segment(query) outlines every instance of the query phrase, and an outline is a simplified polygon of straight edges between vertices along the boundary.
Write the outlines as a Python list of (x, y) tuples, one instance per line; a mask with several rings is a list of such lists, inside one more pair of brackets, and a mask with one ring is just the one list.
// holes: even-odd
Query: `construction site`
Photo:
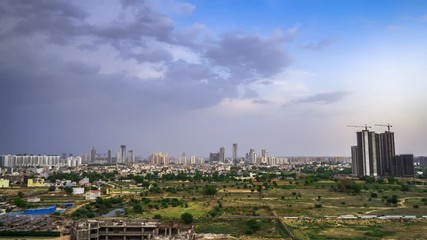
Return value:
[(186, 231), (181, 231), (179, 224), (162, 224), (160, 221), (143, 219), (121, 219), (107, 220), (103, 219), (101, 220), (91, 219), (93, 220), (77, 221), (72, 225), (71, 238), (73, 240), (153, 240), (157, 239), (196, 240), (193, 228)]

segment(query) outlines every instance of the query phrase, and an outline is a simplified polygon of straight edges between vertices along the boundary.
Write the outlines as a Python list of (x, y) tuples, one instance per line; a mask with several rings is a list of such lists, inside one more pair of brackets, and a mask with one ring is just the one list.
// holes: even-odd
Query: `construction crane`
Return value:
[(390, 129), (392, 126), (392, 124), (391, 126), (388, 122), (387, 125), (383, 124), (375, 124), (375, 126), (383, 126), (388, 128), (388, 131), (390, 131)]
[(365, 130), (368, 130), (368, 128), (372, 128), (372, 127), (367, 125), (366, 123), (364, 126), (351, 125), (347, 125), (347, 127), (363, 128), (365, 128)]

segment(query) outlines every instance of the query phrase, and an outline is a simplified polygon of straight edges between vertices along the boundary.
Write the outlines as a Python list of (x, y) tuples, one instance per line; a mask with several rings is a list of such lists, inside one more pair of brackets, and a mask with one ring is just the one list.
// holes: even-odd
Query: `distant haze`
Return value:
[[(259, 153), (266, 148), (271, 155), (288, 156), (350, 156), (350, 146), (356, 144), (356, 128), (349, 128), (345, 125), (393, 124), (397, 153), (427, 154), (427, 0), (365, 1), (274, 1), (219, 0), (215, 1), (134, 0), (112, 1), (74, 1), (38, 0), (30, 1), (6, 0), (0, 2), (0, 154), (30, 153), (35, 154), (83, 153), (95, 146), (98, 152), (117, 151), (122, 143), (145, 157), (155, 150), (177, 156), (184, 152), (188, 155), (206, 156), (224, 146), (227, 156), (231, 156), (232, 143), (238, 143), (239, 157), (253, 148)], [(373, 127), (376, 132), (385, 131), (385, 127)]]

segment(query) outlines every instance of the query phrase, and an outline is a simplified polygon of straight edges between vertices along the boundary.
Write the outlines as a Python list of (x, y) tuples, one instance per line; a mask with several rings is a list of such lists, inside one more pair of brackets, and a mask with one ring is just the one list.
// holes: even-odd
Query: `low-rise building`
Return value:
[(31, 179), (31, 178), (27, 180), (27, 186), (30, 187), (45, 187), (49, 185), (46, 183), (45, 183), (44, 179)]
[(91, 190), (89, 191), (85, 194), (86, 201), (87, 200), (94, 200), (99, 197), (101, 197), (101, 191), (99, 190)]
[(7, 179), (0, 179), (0, 188), (9, 188), (10, 187), (9, 182), (9, 180)]

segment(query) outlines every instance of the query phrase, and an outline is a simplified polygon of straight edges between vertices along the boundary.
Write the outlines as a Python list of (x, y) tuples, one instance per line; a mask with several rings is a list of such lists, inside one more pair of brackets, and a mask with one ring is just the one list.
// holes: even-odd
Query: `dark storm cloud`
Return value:
[[(196, 24), (186, 29), (177, 29), (171, 18), (153, 9), (143, 1), (123, 1), (123, 9), (117, 9), (133, 15), (129, 18), (118, 18), (111, 22), (97, 25), (88, 21), (90, 14), (71, 1), (4, 1), (0, 2), (0, 102), (0, 111), (2, 126), (0, 140), (0, 154), (23, 149), (39, 151), (46, 148), (51, 152), (69, 145), (76, 146), (80, 149), (99, 141), (99, 136), (108, 136), (115, 139), (126, 138), (132, 135), (136, 139), (140, 135), (132, 129), (141, 125), (155, 124), (161, 119), (176, 115), (180, 112), (214, 106), (226, 98), (239, 98), (238, 89), (263, 77), (268, 77), (280, 72), (290, 64), (290, 58), (282, 46), (287, 39), (275, 36), (264, 38), (257, 35), (229, 33), (220, 36), (214, 40), (204, 37), (204, 25)], [(157, 78), (134, 76), (125, 69), (114, 74), (102, 74), (105, 60), (96, 55), (105, 46), (112, 46), (117, 52), (114, 61), (134, 60), (138, 63), (159, 63), (164, 72)], [(200, 58), (194, 63), (175, 59), (173, 49), (182, 49)], [(267, 104), (256, 93), (247, 91), (246, 97), (259, 104)], [(94, 60), (81, 58), (80, 50), (89, 56), (92, 52)], [(230, 77), (218, 72), (217, 68), (229, 70)], [(182, 6), (181, 11), (187, 12), (191, 10), (191, 6)], [(41, 135), (46, 141), (33, 142)]]
[(0, 16), (0, 20), (2, 23), (3, 32), (0, 36), (0, 39), (17, 37), (18, 36), (30, 36), (37, 33), (40, 33), (48, 36), (50, 41), (63, 44), (69, 42), (73, 37), (81, 35), (87, 34), (89, 29), (82, 23), (87, 16), (87, 13), (67, 1), (43, 0), (37, 1), (11, 0), (0, 3), (4, 12)]
[(259, 36), (234, 33), (230, 33), (223, 35), (216, 45), (208, 48), (206, 55), (212, 62), (228, 69), (233, 79), (236, 83), (241, 83), (250, 82), (256, 80), (260, 77), (269, 77), (274, 75), (281, 71), (291, 63), (291, 59), (283, 48), (284, 40), (283, 38), (275, 37), (268, 38), (266, 39)]
[(337, 92), (322, 93), (318, 93), (314, 95), (304, 98), (292, 102), (292, 104), (308, 103), (319, 104), (329, 104), (337, 102), (342, 100), (350, 94), (352, 93), (348, 91), (335, 91)]

